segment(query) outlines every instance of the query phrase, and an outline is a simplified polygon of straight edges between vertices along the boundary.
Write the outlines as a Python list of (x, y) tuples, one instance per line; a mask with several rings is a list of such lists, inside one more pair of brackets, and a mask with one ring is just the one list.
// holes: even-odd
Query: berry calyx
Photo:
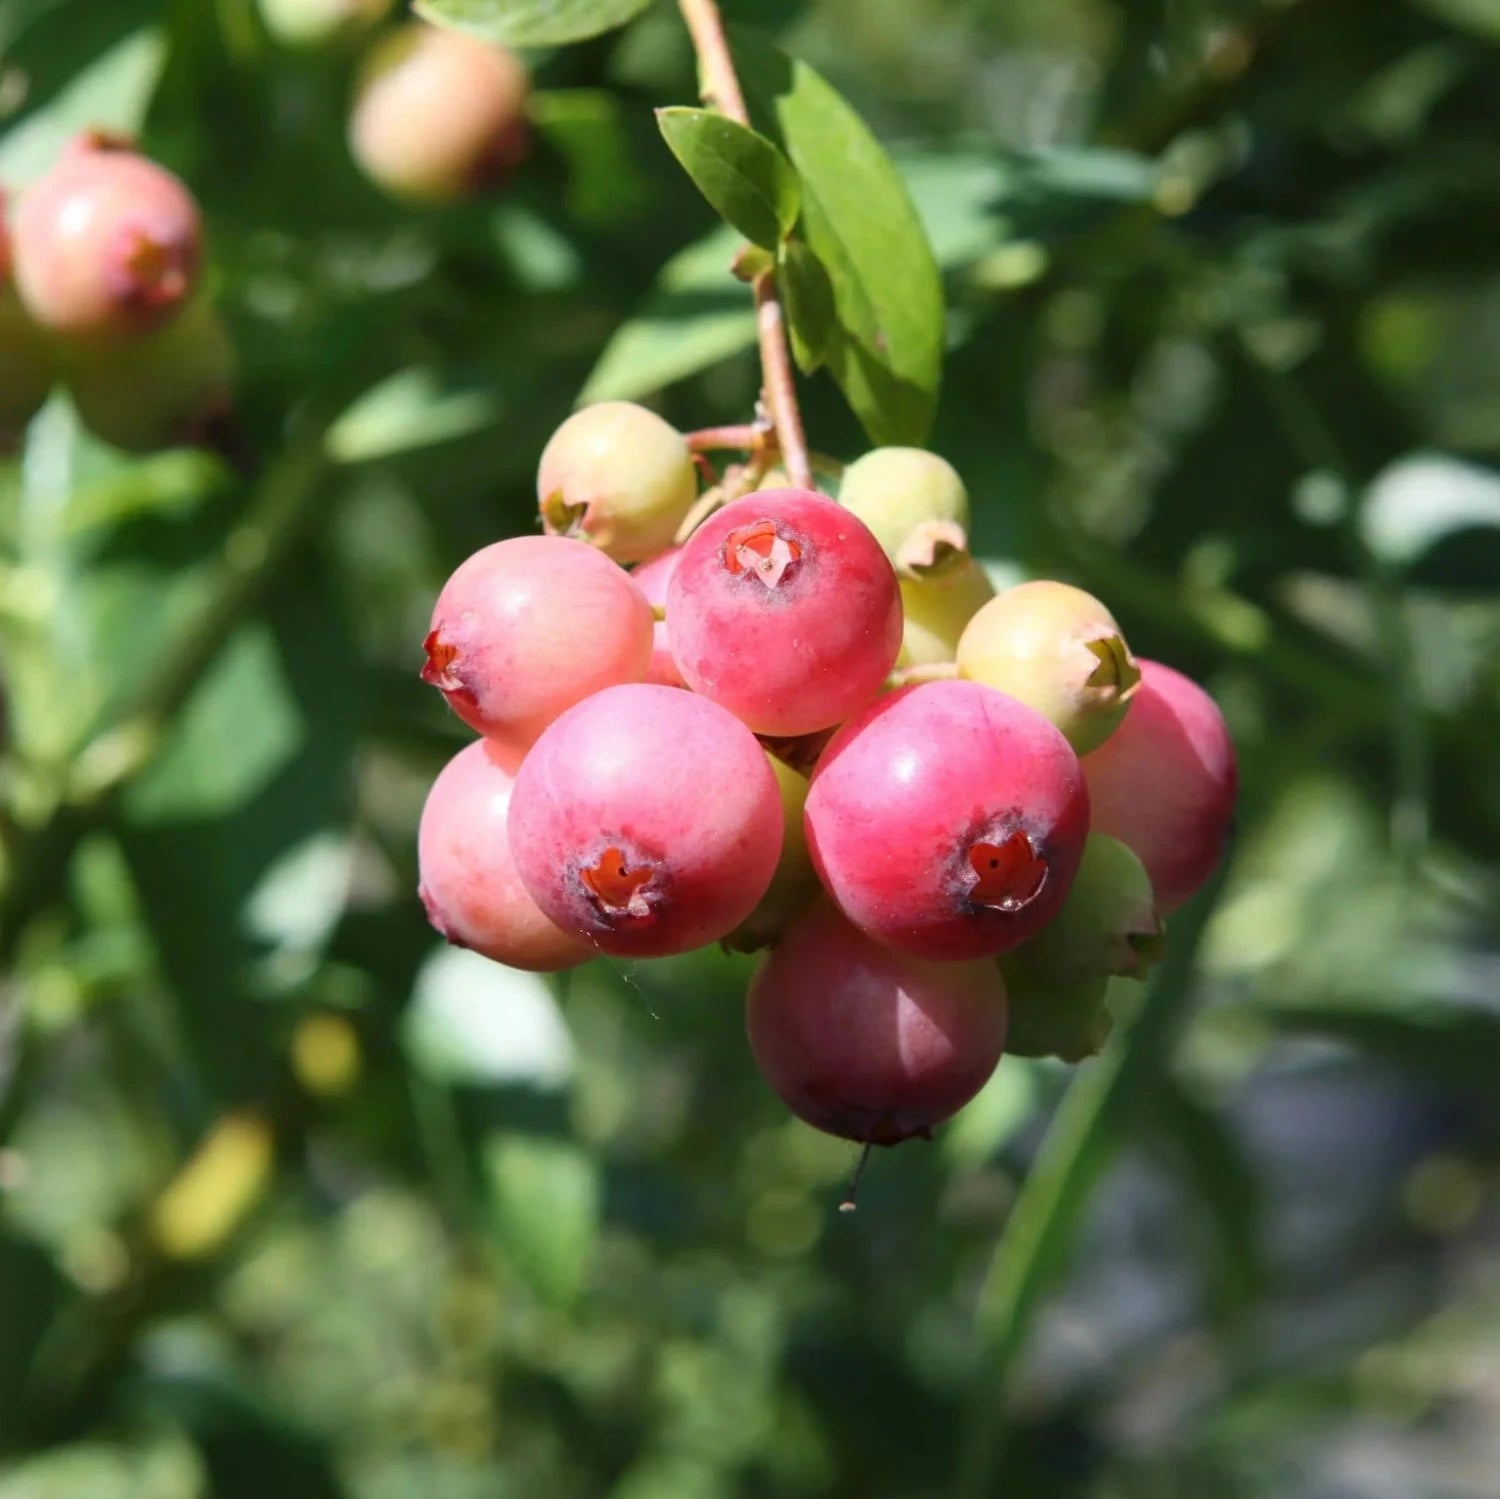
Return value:
[(1122, 724), (1109, 740), (1082, 760), (1092, 802), (1094, 828), (1123, 842), (1139, 857), (1150, 879), (1159, 911), (1165, 915), (1180, 907), (1205, 883), (1219, 863), (1230, 834), (1238, 783), (1234, 750), (1224, 719), (1213, 699), (1196, 683), (1162, 663), (1140, 660), (1141, 682)]
[(169, 172), (110, 137), (86, 136), (75, 142), (50, 171), (23, 193), (15, 219), (14, 270), (19, 296), (36, 322), (64, 338), (91, 341), (140, 336), (167, 323), (186, 305), (198, 282), (202, 255), (202, 230), (196, 202), (183, 184)]
[(747, 1034), (758, 1066), (772, 1087), (800, 1118), (825, 1132), (863, 1143), (893, 1145), (914, 1136), (925, 1136), (969, 1101), (991, 1075), (1006, 1044), (1007, 1007), (1003, 978), (994, 962), (930, 963), (874, 943), (824, 900), (795, 922), (764, 960), (751, 983), (747, 999)]
[(395, 30), (374, 46), (362, 72), (349, 125), (349, 146), (354, 159), (373, 182), (394, 197), (416, 203), (449, 203), (471, 198), (507, 180), (524, 157), (530, 140), (525, 110), (529, 84), (526, 70), (510, 51), (461, 32), (414, 21)]
[(969, 499), (958, 473), (939, 455), (908, 446), (873, 449), (847, 467), (839, 484), (839, 502), (868, 525), (903, 579), (936, 574), (959, 564), (968, 552)]
[[(783, 842), (783, 810), (776, 778), (755, 738), (731, 715), (708, 700), (675, 688), (636, 684), (605, 688), (566, 711), (534, 743), (518, 774), (509, 823), (510, 848), (528, 892), (552, 922), (605, 952), (632, 957), (662, 957), (722, 939), (749, 917), (772, 883)], [(705, 794), (705, 774), (712, 775), (712, 795)]]
[(1012, 698), (976, 683), (939, 680), (890, 692), (841, 729), (818, 762), (807, 804), (806, 827), (812, 858), (824, 886), (853, 924), (880, 941), (920, 958), (967, 959), (998, 955), (1039, 932), (1063, 905), (1080, 861), (1088, 829), (1088, 801), (1078, 760), (1060, 733), (1042, 717)]
[(443, 692), (453, 710), (476, 731), (524, 746), (568, 708), (607, 686), (642, 680), (652, 660), (654, 616), (650, 605), (627, 573), (601, 553), (583, 543), (565, 538), (535, 536), (508, 539), (480, 550), (458, 568), (439, 594), (426, 641), (422, 678)]
[(731, 503), (706, 520), (685, 544), (668, 592), (667, 616), (674, 657), (687, 685), (729, 709), (758, 734), (796, 737), (829, 728), (865, 704), (880, 691), (900, 647), (900, 601), (893, 570), (869, 530), (837, 504), (814, 492), (791, 489), (756, 493)]
[(599, 403), (576, 412), (557, 429), (542, 453), (537, 480), (538, 509), (547, 532), (589, 541), (620, 563), (639, 562), (672, 545), (674, 536), (697, 496), (697, 475), (687, 442), (675, 428), (645, 407), (624, 401)]
[(1140, 681), (1140, 670), (1111, 614), (1097, 599), (1082, 590), (1058, 582), (1036, 581), (1010, 588), (980, 608), (965, 629), (956, 649), (960, 675), (1002, 691), (1029, 705), (1056, 725), (1081, 755), (1102, 745), (1122, 720)]
[(508, 839), (508, 814), (520, 757), (516, 751), (493, 741), (479, 740), (462, 749), (440, 773), (426, 799), (418, 835), (420, 895), (431, 923), (451, 944), (472, 949), (510, 967), (549, 972), (574, 966), (594, 956), (593, 947), (550, 923), (528, 894), (516, 870)]

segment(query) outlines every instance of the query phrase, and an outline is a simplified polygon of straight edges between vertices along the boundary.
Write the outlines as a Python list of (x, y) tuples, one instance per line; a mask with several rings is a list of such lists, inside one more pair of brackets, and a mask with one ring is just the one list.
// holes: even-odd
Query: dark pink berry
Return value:
[(901, 604), (894, 570), (867, 527), (835, 502), (809, 491), (786, 489), (754, 493), (723, 508), (696, 530), (685, 546), (668, 592), (667, 619), (676, 662), (690, 688), (721, 703), (757, 733), (780, 737), (805, 735), (842, 721), (879, 693), (901, 645)]
[[(635, 567), (630, 576), (655, 610), (665, 610), (668, 587), (683, 549), (678, 545)], [(646, 681), (660, 685), (683, 687), (684, 681), (673, 656), (666, 620), (658, 619), (655, 624), (652, 660)]]
[(479, 732), (525, 746), (564, 710), (604, 687), (643, 679), (651, 663), (653, 635), (652, 607), (622, 568), (586, 543), (562, 537), (528, 536), (501, 541), (479, 551), (461, 564), (442, 589), (433, 613), (421, 678), (440, 689), (456, 713)]
[(201, 226), (197, 203), (182, 182), (168, 171), (110, 138), (87, 135), (74, 144), (49, 172), (27, 190), (20, 200), (14, 231), (14, 270), (18, 292), (34, 320), (56, 333), (82, 340), (139, 335), (165, 324), (186, 304), (197, 284), (202, 256)]
[(917, 957), (967, 960), (1000, 954), (1037, 932), (1061, 907), (1080, 861), (1089, 826), (1088, 799), (1079, 762), (1063, 735), (1037, 712), (991, 688), (963, 681), (938, 681), (898, 690), (880, 699), (840, 731), (819, 760), (806, 806), (806, 827), (813, 860), (823, 884), (850, 920), (870, 936)]
[(510, 813), (510, 845), (523, 882), (551, 921), (613, 955), (653, 957), (682, 952), (723, 938), (750, 915), (770, 885), (781, 850), (784, 820), (778, 783), (756, 739), (731, 714), (704, 698), (656, 684), (609, 687), (571, 708), (540, 736), (520, 769)]
[(1092, 802), (1094, 829), (1122, 841), (1140, 858), (1149, 875), (1159, 911), (1165, 914), (1181, 906), (1205, 883), (1221, 859), (1231, 827), (1238, 783), (1234, 750), (1222, 714), (1210, 696), (1193, 681), (1161, 663), (1140, 659), (1141, 681), (1122, 723), (1101, 747), (1085, 756), (1082, 763)]
[(522, 884), (510, 852), (507, 821), (519, 755), (494, 741), (479, 740), (462, 749), (438, 775), (425, 804), (419, 830), (420, 895), (432, 924), (450, 943), (475, 950), (508, 966), (534, 971), (555, 971), (581, 963), (594, 955), (592, 947), (555, 926), (543, 915)]
[(998, 965), (987, 961), (935, 963), (899, 953), (866, 938), (827, 902), (820, 902), (788, 930), (758, 971), (749, 988), (746, 1026), (752, 1051), (766, 1080), (800, 1118), (826, 1132), (856, 1141), (888, 1145), (931, 1131), (970, 1100), (994, 1071), (1003, 1050), (1007, 1023), (1006, 991)]

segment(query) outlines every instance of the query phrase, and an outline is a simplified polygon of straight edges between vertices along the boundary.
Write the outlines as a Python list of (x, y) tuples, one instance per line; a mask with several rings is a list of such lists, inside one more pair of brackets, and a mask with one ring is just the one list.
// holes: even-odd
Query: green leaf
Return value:
[(418, 0), (413, 9), (428, 20), (476, 34), (492, 41), (519, 47), (547, 47), (585, 40), (623, 26), (648, 7), (652, 0)]
[(779, 281), (793, 353), (799, 367), (805, 373), (812, 373), (824, 364), (836, 326), (833, 293), (827, 274), (813, 252), (800, 240), (785, 242), (778, 258)]
[(882, 444), (922, 444), (934, 419), (945, 341), (944, 304), (940, 273), (916, 210), (890, 157), (848, 103), (808, 65), (791, 59), (750, 34), (736, 32), (733, 46), (756, 122), (784, 147), (802, 182), (803, 227), (807, 243), (830, 277), (837, 322), (827, 350), (827, 365), (872, 441)]
[(483, 1147), (483, 1168), (490, 1195), (492, 1220), (498, 1242), (511, 1267), (541, 1300), (564, 1308), (575, 1302), (583, 1289), (598, 1232), (601, 1193), (597, 1169), (593, 1161), (570, 1141), (507, 1133), (490, 1135)]
[(145, 776), (132, 787), (125, 800), (128, 813), (137, 824), (152, 824), (225, 814), (253, 798), (298, 751), (305, 733), (300, 711), (289, 691), (270, 630), (254, 623), (241, 630), (212, 667), (176, 723), (173, 736)]
[(709, 367), (756, 344), (756, 323), (751, 299), (729, 271), (741, 238), (725, 227), (675, 256), (661, 272), (658, 283), (639, 312), (615, 333), (589, 377), (579, 401), (583, 403), (613, 399), (637, 399)]
[(772, 250), (790, 233), (800, 213), (801, 192), (795, 171), (780, 150), (764, 136), (715, 112), (698, 108), (676, 107), (657, 110), (657, 123), (667, 144), (711, 206), (724, 220), (753, 243)]
[(541, 1090), (561, 1089), (573, 1075), (574, 1057), (572, 1042), (550, 987), (541, 976), (512, 969), (465, 950), (440, 946), (422, 966), (414, 988), (412, 1001), (403, 1018), (402, 1042), (414, 1066), (437, 1083), (480, 1086), (519, 1085)]
[(140, 128), (162, 72), (166, 54), (166, 40), (158, 29), (142, 29), (119, 42), (71, 79), (66, 87), (5, 135), (0, 144), (0, 175), (10, 187), (24, 185), (48, 169), (69, 139), (87, 129), (98, 128), (134, 133)]

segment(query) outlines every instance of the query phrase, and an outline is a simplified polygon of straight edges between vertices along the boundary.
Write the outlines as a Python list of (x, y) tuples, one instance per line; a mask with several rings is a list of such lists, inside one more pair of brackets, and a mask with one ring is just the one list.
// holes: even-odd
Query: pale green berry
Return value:
[(1122, 842), (1101, 833), (1091, 833), (1065, 904), (1049, 924), (1014, 951), (1013, 959), (1038, 985), (1061, 988), (1113, 976), (1143, 979), (1164, 950), (1163, 928), (1148, 875), (1140, 859)]
[(953, 566), (926, 577), (900, 579), (900, 589), (904, 612), (903, 645), (897, 664), (898, 668), (949, 663), (955, 660), (958, 642), (970, 620), (996, 593), (988, 574), (972, 557), (965, 553)]
[(1009, 1022), (1005, 1048), (1008, 1055), (1028, 1057), (1054, 1057), (1075, 1064), (1099, 1053), (1112, 1031), (1113, 1021), (1107, 1007), (1108, 979), (1101, 978), (1059, 988), (1039, 984), (1011, 954), (999, 960), (1009, 1002)]
[(902, 577), (918, 577), (952, 566), (968, 550), (969, 501), (964, 484), (955, 470), (942, 457), (918, 448), (884, 447), (868, 452), (845, 469), (839, 488), (839, 501), (869, 527)]
[(964, 631), (956, 649), (960, 676), (996, 688), (1029, 705), (1057, 726), (1081, 756), (1101, 745), (1122, 721), (1142, 676), (1114, 618), (1099, 600), (1080, 589), (1058, 582), (1035, 580), (1007, 590), (981, 608)]
[(687, 442), (677, 430), (649, 409), (631, 402), (604, 402), (582, 408), (559, 426), (542, 453), (537, 480), (538, 507), (547, 533), (588, 540), (620, 564), (646, 560), (672, 545), (678, 529), (697, 497), (697, 475)]
[(209, 441), (233, 408), (234, 354), (230, 339), (210, 300), (200, 296), (166, 327), (130, 343), (78, 350), (70, 355), (64, 376), (79, 418), (97, 436), (126, 451), (141, 452)]
[(257, 0), (261, 17), (268, 33), (283, 45), (294, 48), (313, 48), (349, 39), (372, 27), (389, 14), (394, 0)]
[(776, 779), (781, 796), (784, 823), (782, 851), (769, 889), (746, 921), (725, 939), (724, 945), (731, 950), (747, 952), (773, 946), (787, 926), (809, 907), (818, 894), (819, 885), (807, 845), (804, 827), (804, 810), (809, 787), (809, 779), (769, 752), (767, 758)]

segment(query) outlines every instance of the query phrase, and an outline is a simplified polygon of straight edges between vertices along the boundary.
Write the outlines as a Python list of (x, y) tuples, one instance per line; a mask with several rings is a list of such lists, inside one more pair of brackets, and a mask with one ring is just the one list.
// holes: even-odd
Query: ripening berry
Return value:
[(69, 339), (90, 340), (140, 336), (167, 323), (186, 305), (198, 282), (202, 252), (200, 217), (195, 200), (180, 180), (162, 167), (107, 137), (85, 136), (70, 146), (59, 161), (21, 196), (14, 227), (14, 274), (22, 301), (37, 323)]
[(899, 651), (902, 610), (894, 572), (869, 530), (834, 501), (808, 491), (782, 490), (754, 494), (729, 504), (708, 519), (686, 542), (668, 592), (667, 617), (674, 656), (688, 686), (727, 708), (758, 734), (786, 737), (816, 732), (849, 717), (880, 691)]
[(0, 190), (0, 454), (12, 450), (19, 442), (23, 431), (47, 399), (53, 380), (54, 362), (49, 342), (21, 305), (11, 283), (11, 243), (6, 217), (6, 195)]
[(1207, 881), (1222, 856), (1231, 828), (1238, 782), (1234, 748), (1219, 708), (1202, 688), (1168, 666), (1141, 659), (1142, 680), (1122, 725), (1108, 741), (1082, 760), (1092, 803), (1094, 829), (1121, 840), (1139, 856), (1150, 878), (1159, 912), (1167, 914), (1181, 906)]
[(1014, 953), (999, 960), (1009, 1002), (1009, 1027), (1006, 1044), (1009, 1055), (1029, 1057), (1055, 1057), (1073, 1064), (1099, 1054), (1113, 1029), (1113, 1020), (1107, 1007), (1109, 980), (1103, 976), (1063, 986), (1042, 984), (1029, 970), (1013, 961)]
[(902, 649), (897, 663), (898, 667), (935, 665), (954, 661), (959, 640), (970, 620), (995, 594), (994, 586), (985, 570), (966, 553), (953, 565), (927, 577), (900, 580), (904, 620)]
[(574, 966), (595, 956), (592, 946), (560, 930), (543, 915), (522, 884), (510, 851), (507, 820), (520, 753), (494, 741), (481, 739), (462, 749), (439, 774), (425, 802), (419, 832), (420, 895), (432, 924), (451, 944), (472, 949), (507, 966), (547, 973)]
[(965, 487), (957, 472), (940, 456), (914, 447), (875, 448), (845, 469), (839, 488), (839, 502), (859, 517), (871, 530), (902, 577), (920, 577), (955, 565), (967, 552), (970, 505)]
[(415, 22), (400, 27), (374, 46), (362, 73), (349, 125), (350, 153), (369, 178), (394, 197), (415, 202), (440, 203), (468, 199), (507, 180), (525, 155), (530, 137), (525, 112), (529, 81), (524, 67), (511, 52), (458, 31)]
[(565, 712), (534, 744), (519, 772), (510, 815), (510, 842), (516, 865), (529, 892), (550, 920), (608, 953), (637, 957), (663, 957), (721, 939), (747, 918), (767, 891), (781, 853), (783, 816), (777, 781), (759, 744), (737, 720), (708, 700), (677, 689), (640, 683), (605, 689)]
[(1103, 833), (1091, 832), (1069, 894), (1060, 911), (1038, 934), (1007, 955), (1007, 962), (1026, 972), (1038, 985), (1060, 988), (1114, 976), (1143, 979), (1164, 949), (1163, 929), (1148, 874), (1138, 857), (1125, 845)]
[[(665, 611), (668, 587), (682, 549), (678, 545), (635, 567), (630, 576), (655, 611)], [(672, 653), (666, 619), (660, 618), (655, 621), (652, 660), (645, 681), (666, 686), (684, 686), (683, 680)]]
[(616, 401), (587, 406), (567, 419), (550, 438), (540, 460), (537, 483), (539, 511), (547, 532), (587, 540), (620, 563), (639, 562), (667, 549), (697, 496), (697, 478), (690, 450), (680, 432), (653, 412), (632, 402)]
[(596, 549), (566, 538), (531, 536), (501, 541), (480, 550), (460, 565), (439, 594), (426, 642), (422, 678), (442, 691), (457, 715), (480, 733), (527, 745), (564, 710), (606, 686), (642, 680), (651, 663), (654, 619), (650, 605), (625, 572)]
[(234, 352), (225, 328), (209, 299), (200, 296), (167, 326), (131, 342), (74, 349), (64, 360), (64, 375), (79, 418), (98, 437), (126, 451), (145, 453), (173, 446), (209, 444), (219, 436), (234, 407)]
[(314, 48), (349, 39), (370, 28), (386, 17), (392, 7), (392, 0), (258, 0), (261, 17), (268, 33), (283, 45), (294, 48)]
[(898, 690), (881, 698), (843, 728), (821, 757), (808, 799), (805, 831), (823, 885), (854, 924), (878, 940), (918, 957), (968, 959), (998, 955), (1037, 933), (1063, 906), (1088, 833), (1088, 801), (1078, 760), (1062, 735), (1032, 709), (981, 684), (941, 680)]
[(1098, 748), (1119, 725), (1140, 682), (1140, 670), (1111, 614), (1097, 599), (1082, 590), (1057, 582), (1036, 580), (1009, 589), (979, 609), (959, 640), (957, 660), (961, 676), (995, 688), (1023, 701), (1054, 723), (1081, 755)]
[(805, 776), (774, 755), (766, 756), (779, 786), (783, 819), (783, 839), (780, 857), (771, 884), (753, 912), (724, 941), (730, 949), (749, 953), (775, 944), (792, 921), (802, 914), (819, 894), (819, 886), (806, 841), (803, 817), (809, 784)]
[(766, 1080), (797, 1115), (820, 1130), (856, 1141), (887, 1145), (928, 1133), (969, 1101), (993, 1073), (1006, 1042), (1007, 999), (999, 967), (992, 962), (932, 963), (898, 953), (861, 935), (832, 905), (823, 900), (796, 922), (764, 961), (748, 988), (747, 1029), (752, 1052)]

